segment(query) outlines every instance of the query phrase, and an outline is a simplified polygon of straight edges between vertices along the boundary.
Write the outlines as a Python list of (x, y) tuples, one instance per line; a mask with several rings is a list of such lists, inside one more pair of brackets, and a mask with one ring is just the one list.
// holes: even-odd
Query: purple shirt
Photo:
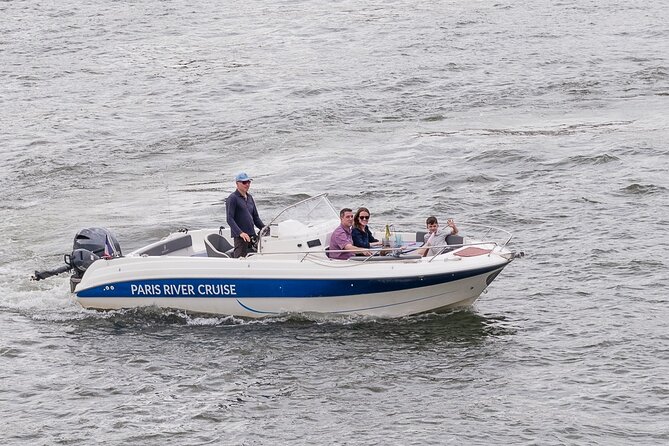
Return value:
[[(353, 244), (351, 232), (351, 228), (340, 224), (333, 232), (330, 239), (329, 248), (331, 250), (344, 250), (346, 245)], [(353, 252), (329, 252), (328, 255), (330, 259), (345, 260), (355, 255)]]

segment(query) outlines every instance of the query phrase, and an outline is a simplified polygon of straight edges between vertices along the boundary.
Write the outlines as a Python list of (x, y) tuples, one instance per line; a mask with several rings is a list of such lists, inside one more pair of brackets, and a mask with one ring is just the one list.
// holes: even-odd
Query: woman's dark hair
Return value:
[(360, 207), (356, 212), (354, 216), (354, 226), (361, 230), (363, 229), (362, 224), (361, 226), (360, 221), (359, 217), (361, 212), (365, 212), (369, 215), (371, 215), (370, 211), (366, 208), (364, 207)]

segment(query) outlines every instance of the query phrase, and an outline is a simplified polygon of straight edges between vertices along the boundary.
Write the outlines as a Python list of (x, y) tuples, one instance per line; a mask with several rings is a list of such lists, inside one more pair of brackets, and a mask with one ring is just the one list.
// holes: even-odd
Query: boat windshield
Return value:
[(327, 192), (304, 200), (290, 206), (284, 209), (276, 216), (272, 219), (268, 225), (275, 225), (284, 221), (291, 220), (296, 220), (308, 226), (313, 226), (325, 222), (339, 221), (338, 213), (333, 206), (327, 197)]

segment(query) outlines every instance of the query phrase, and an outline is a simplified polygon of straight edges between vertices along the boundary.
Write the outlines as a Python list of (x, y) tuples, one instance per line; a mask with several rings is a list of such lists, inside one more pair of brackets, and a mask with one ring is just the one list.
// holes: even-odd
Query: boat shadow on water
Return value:
[(360, 340), (372, 340), (376, 342), (421, 345), (433, 345), (437, 343), (477, 344), (489, 338), (513, 335), (516, 331), (506, 318), (500, 315), (482, 315), (469, 308), (440, 314), (430, 313), (393, 319), (359, 316), (312, 313), (293, 313), (259, 319), (250, 319), (228, 316), (198, 314), (156, 307), (136, 308), (101, 312), (88, 310), (89, 316), (75, 321), (69, 321), (71, 332), (102, 331), (109, 334), (150, 333), (158, 334), (162, 332), (176, 334), (183, 328), (192, 333), (220, 338), (228, 335), (237, 336), (271, 337), (275, 334), (279, 337), (291, 336), (307, 340), (333, 336), (353, 342)]
[(443, 343), (460, 344), (477, 344), (485, 341), (490, 338), (511, 335), (515, 332), (504, 316), (489, 315), (484, 316), (469, 308), (439, 314), (431, 313), (407, 317), (394, 320), (389, 319), (370, 321), (360, 321), (354, 324), (353, 328), (367, 336), (372, 336), (405, 345), (411, 344), (416, 347), (425, 346), (432, 346)]

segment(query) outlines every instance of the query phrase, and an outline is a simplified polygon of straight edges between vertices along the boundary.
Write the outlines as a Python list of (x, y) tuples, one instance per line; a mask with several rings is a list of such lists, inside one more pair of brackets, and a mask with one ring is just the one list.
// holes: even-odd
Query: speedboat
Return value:
[(91, 228), (80, 231), (75, 238), (73, 254), (65, 257), (67, 267), (75, 271), (69, 282), (76, 301), (84, 308), (106, 310), (151, 306), (176, 309), (192, 312), (258, 318), (289, 313), (324, 313), (392, 318), (431, 312), (442, 312), (471, 305), (501, 272), (517, 255), (507, 247), (512, 235), (496, 228), (486, 228), (487, 235), (500, 230), (505, 235), (499, 240), (450, 236), (446, 245), (431, 248), (438, 250), (435, 255), (424, 256), (419, 253), (425, 232), (392, 231), (388, 246), (378, 250), (374, 256), (356, 256), (346, 260), (333, 260), (327, 256), (330, 235), (340, 223), (338, 212), (324, 193), (299, 202), (284, 209), (259, 232), (255, 251), (244, 258), (232, 258), (232, 240), (229, 228), (182, 230), (122, 256), (120, 246), (112, 232), (102, 228)]

